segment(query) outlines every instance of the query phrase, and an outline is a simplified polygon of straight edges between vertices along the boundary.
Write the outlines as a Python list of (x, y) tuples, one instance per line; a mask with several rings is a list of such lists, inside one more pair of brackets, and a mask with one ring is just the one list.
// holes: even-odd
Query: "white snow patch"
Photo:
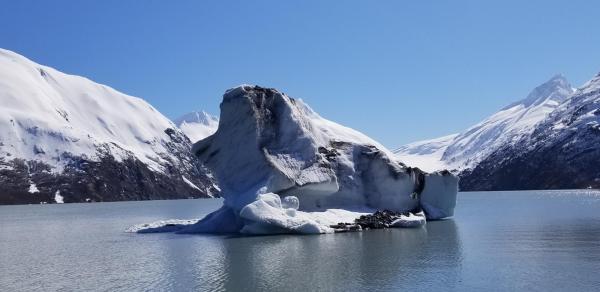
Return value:
[(182, 176), (182, 180), (191, 187), (197, 190), (202, 190), (194, 184), (194, 183), (189, 180), (184, 176)]
[(424, 171), (431, 172), (449, 168), (449, 167), (442, 159), (442, 157), (447, 148), (454, 140), (459, 135), (457, 134), (450, 135), (434, 139), (411, 143), (394, 150), (394, 152), (400, 161), (409, 166), (417, 167)]
[[(188, 179), (184, 176), (182, 176), (182, 180), (191, 187), (197, 190), (202, 191), (201, 189)], [(214, 194), (211, 192), (210, 188), (207, 188), (207, 190), (203, 192), (206, 194), (206, 195), (212, 198), (214, 198)]]
[(419, 227), (424, 226), (426, 223), (426, 217), (424, 213), (420, 212), (416, 214), (409, 213), (408, 217), (407, 215), (402, 215), (397, 219), (391, 223), (391, 226), (396, 227), (408, 228)]
[(54, 197), (55, 203), (59, 204), (63, 204), (64, 203), (64, 199), (63, 196), (60, 195), (60, 190), (57, 190)]
[(30, 182), (30, 186), (29, 187), (28, 192), (32, 194), (37, 193), (39, 193), (39, 189), (37, 187), (35, 183)]

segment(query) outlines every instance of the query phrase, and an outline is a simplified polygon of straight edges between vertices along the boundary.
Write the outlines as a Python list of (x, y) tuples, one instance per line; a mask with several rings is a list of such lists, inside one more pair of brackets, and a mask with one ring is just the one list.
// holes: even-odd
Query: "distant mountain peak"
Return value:
[(213, 134), (217, 130), (219, 123), (219, 118), (210, 114), (205, 111), (201, 110), (202, 111), (194, 111), (186, 114), (174, 120), (174, 123), (194, 142), (201, 140)]
[[(561, 104), (573, 95), (574, 90), (566, 78), (561, 74), (557, 74), (544, 83), (536, 87), (523, 99), (513, 103), (497, 112), (484, 120), (456, 136), (451, 136), (432, 140), (413, 143), (400, 148), (397, 153), (401, 160), (427, 169), (445, 167), (445, 168), (461, 170), (472, 168), (497, 149), (515, 142), (525, 136), (530, 135), (536, 124), (544, 119)], [(429, 149), (434, 149), (437, 151), (425, 151)]]
[(600, 159), (600, 94), (600, 75), (596, 75), (582, 87), (578, 89), (541, 121), (528, 127), (528, 134), (497, 149), (480, 162), (473, 170), (462, 175), (461, 186), (466, 190), (541, 189), (571, 189), (575, 188), (600, 187), (600, 181), (598, 175), (600, 168), (597, 163)]
[(179, 126), (184, 123), (199, 123), (207, 125), (216, 122), (218, 123), (218, 118), (203, 110), (199, 111), (196, 111), (190, 112), (174, 120), (174, 123), (178, 126)]
[(526, 98), (511, 104), (503, 109), (504, 110), (520, 105), (527, 107), (536, 106), (548, 101), (561, 102), (565, 100), (568, 96), (574, 92), (574, 90), (572, 86), (563, 74), (556, 74), (546, 82), (538, 86), (531, 91)]

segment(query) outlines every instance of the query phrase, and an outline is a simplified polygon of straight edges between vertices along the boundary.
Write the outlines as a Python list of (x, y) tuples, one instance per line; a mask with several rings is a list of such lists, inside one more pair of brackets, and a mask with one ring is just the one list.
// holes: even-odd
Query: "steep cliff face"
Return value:
[(142, 99), (126, 95), (108, 87), (78, 76), (68, 75), (51, 68), (37, 64), (13, 52), (0, 49), (0, 152), (0, 204), (102, 201), (204, 197), (217, 195), (218, 191), (211, 176), (191, 152), (191, 141), (170, 121)]
[(448, 172), (428, 174), (406, 166), (396, 161), (394, 155), (379, 143), (356, 131), (322, 118), (300, 100), (293, 99), (276, 90), (247, 85), (243, 85), (225, 92), (221, 106), (221, 118), (219, 127), (215, 134), (195, 144), (193, 150), (206, 165), (215, 173), (225, 199), (223, 207), (195, 225), (187, 228), (184, 232), (225, 232), (270, 233), (290, 232), (305, 233), (323, 233), (332, 231), (331, 225), (356, 218), (362, 213), (380, 209), (403, 212), (424, 210), (428, 218), (434, 219), (452, 216), (455, 205), (458, 179)]

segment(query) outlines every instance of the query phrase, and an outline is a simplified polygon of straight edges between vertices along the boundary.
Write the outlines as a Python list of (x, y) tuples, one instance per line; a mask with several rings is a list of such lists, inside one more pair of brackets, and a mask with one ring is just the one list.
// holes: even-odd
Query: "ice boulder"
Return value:
[[(335, 231), (331, 226), (345, 222), (351, 223), (360, 215), (381, 210), (418, 213), (423, 211), (428, 219), (439, 219), (453, 215), (458, 187), (458, 178), (447, 172), (425, 173), (416, 168), (408, 167), (397, 161), (392, 153), (380, 144), (361, 133), (323, 118), (316, 113), (301, 100), (291, 98), (277, 90), (249, 85), (243, 85), (226, 91), (221, 104), (221, 117), (216, 133), (196, 143), (193, 148), (194, 153), (215, 173), (224, 198), (224, 206), (197, 223), (182, 229), (181, 232), (209, 232), (213, 233), (236, 232), (251, 234), (282, 233), (326, 233)], [(397, 225), (422, 221), (409, 216), (405, 219), (398, 221)]]

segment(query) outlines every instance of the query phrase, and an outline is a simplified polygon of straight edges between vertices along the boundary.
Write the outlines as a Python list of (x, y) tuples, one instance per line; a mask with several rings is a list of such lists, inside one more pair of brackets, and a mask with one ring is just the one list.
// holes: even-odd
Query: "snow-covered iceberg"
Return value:
[(339, 230), (340, 224), (354, 225), (359, 217), (381, 210), (395, 214), (389, 226), (413, 226), (423, 224), (425, 216), (429, 219), (438, 219), (453, 216), (459, 179), (448, 172), (425, 173), (416, 168), (410, 168), (397, 161), (394, 155), (382, 145), (359, 132), (322, 118), (302, 101), (291, 98), (277, 90), (249, 85), (243, 85), (226, 91), (221, 106), (221, 117), (218, 129), (215, 134), (194, 144), (193, 151), (215, 174), (224, 198), (224, 206), (195, 224), (181, 226), (179, 233), (224, 233), (237, 232), (249, 234), (296, 233), (306, 234), (329, 233)]

